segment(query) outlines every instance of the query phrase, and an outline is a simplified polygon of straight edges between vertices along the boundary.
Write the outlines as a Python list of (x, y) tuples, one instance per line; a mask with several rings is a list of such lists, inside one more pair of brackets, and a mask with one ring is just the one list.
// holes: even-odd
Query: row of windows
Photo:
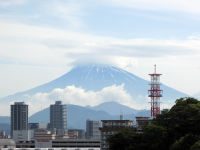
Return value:
[[(54, 148), (56, 149), (52, 148), (20, 148), (20, 150), (72, 150), (70, 147), (70, 149), (66, 148), (60, 148), (62, 149)], [(9, 148), (6, 150), (17, 150), (19, 149), (13, 148)], [(80, 148), (76, 148), (74, 149), (73, 150), (82, 150), (84, 149)], [(92, 148), (90, 148), (86, 150), (88, 150), (96, 150)], [(84, 150), (85, 150), (87, 149), (83, 148), (85, 149)]]
[(52, 143), (58, 143), (56, 144), (63, 143), (72, 143), (77, 144), (81, 143), (90, 144), (99, 144), (101, 142), (97, 141), (92, 141), (88, 142), (84, 141), (86, 142), (82, 141), (84, 142), (79, 141), (81, 142), (68, 141), (52, 141)]

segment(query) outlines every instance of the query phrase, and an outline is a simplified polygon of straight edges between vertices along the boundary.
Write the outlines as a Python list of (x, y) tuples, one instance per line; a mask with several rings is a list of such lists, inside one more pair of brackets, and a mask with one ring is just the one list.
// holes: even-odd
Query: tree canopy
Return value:
[(128, 130), (121, 131), (113, 135), (108, 139), (110, 150), (117, 150), (118, 147), (121, 150), (146, 150), (144, 149), (153, 150), (197, 150), (200, 146), (200, 101), (194, 98), (188, 97), (177, 99), (175, 105), (169, 110), (164, 110), (161, 114), (157, 115), (155, 119), (153, 119), (151, 124), (143, 128), (143, 133), (141, 134)]

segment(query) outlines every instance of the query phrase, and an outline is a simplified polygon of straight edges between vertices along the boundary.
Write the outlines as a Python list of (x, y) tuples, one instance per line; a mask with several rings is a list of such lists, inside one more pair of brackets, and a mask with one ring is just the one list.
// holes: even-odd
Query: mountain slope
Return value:
[(10, 133), (10, 117), (8, 116), (0, 116), (0, 130), (1, 130), (5, 131), (6, 135), (9, 135)]

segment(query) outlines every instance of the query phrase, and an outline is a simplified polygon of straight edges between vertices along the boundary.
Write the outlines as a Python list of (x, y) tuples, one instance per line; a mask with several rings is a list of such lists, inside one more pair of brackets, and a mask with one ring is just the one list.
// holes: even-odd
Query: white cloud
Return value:
[[(48, 26), (52, 26), (57, 28), (61, 27), (66, 29), (75, 30), (82, 28), (85, 24), (83, 19), (82, 18), (85, 14), (85, 0), (84, 2), (75, 0), (50, 0), (46, 1), (36, 0), (1, 0), (0, 3), (0, 8), (2, 8), (2, 10), (0, 14), (0, 18), (3, 18), (10, 21), (24, 22), (27, 24)], [(20, 29), (23, 30), (23, 28)]]
[(187, 13), (200, 14), (200, 10), (198, 6), (200, 5), (200, 1), (198, 0), (164, 0), (166, 1), (158, 0), (108, 0), (110, 1), (105, 1), (105, 3), (110, 4), (114, 5), (112, 6), (122, 7), (133, 8), (146, 10), (161, 11), (170, 11), (183, 12)]
[(6, 7), (14, 5), (22, 5), (26, 3), (28, 1), (26, 0), (1, 0), (0, 3), (0, 7)]
[(76, 60), (83, 59), (88, 60), (88, 57), (95, 60), (104, 58), (125, 57), (162, 57), (171, 56), (192, 55), (199, 54), (200, 44), (199, 40), (178, 40), (174, 39), (170, 40), (146, 39), (124, 39), (107, 37), (103, 37), (78, 33), (64, 30), (58, 30), (50, 28), (37, 27), (33, 26), (16, 23), (12, 23), (3, 21), (0, 24), (0, 28), (5, 29), (0, 31), (0, 46), (1, 44), (0, 56), (2, 60), (10, 60), (10, 62), (21, 62), (29, 64), (66, 64), (72, 62)]
[[(43, 109), (54, 103), (56, 100), (60, 100), (64, 102), (62, 103), (68, 104), (72, 104), (76, 105), (85, 106), (89, 105), (92, 106), (100, 104), (104, 102), (114, 101), (125, 105), (136, 109), (141, 109), (146, 108), (146, 105), (141, 105), (136, 102), (124, 89), (124, 85), (117, 86), (115, 85), (103, 88), (101, 91), (93, 92), (95, 91), (86, 91), (82, 88), (80, 87), (76, 87), (72, 85), (73, 86), (68, 86), (64, 89), (54, 89), (52, 92), (48, 93), (38, 93), (34, 95), (30, 98), (31, 100), (28, 102), (30, 106), (30, 112), (31, 114), (41, 109)], [(145, 101), (147, 100), (142, 99)], [(144, 103), (146, 102), (141, 102)]]
[(49, 2), (47, 2), (49, 3), (43, 6), (42, 6), (44, 11), (45, 10), (49, 15), (54, 16), (63, 20), (67, 21), (68, 25), (69, 23), (71, 28), (75, 28), (84, 26), (84, 21), (80, 18), (85, 15), (84, 14), (83, 8), (84, 10), (84, 3), (83, 3), (80, 1), (68, 0), (64, 1), (60, 0), (53, 0)]
[[(103, 63), (114, 64), (130, 71), (137, 75), (146, 79), (146, 74), (151, 71), (151, 66), (158, 64), (164, 73), (168, 75), (165, 84), (166, 84), (185, 92), (195, 93), (194, 89), (198, 89), (200, 84), (195, 84), (200, 72), (196, 69), (191, 69), (194, 67), (199, 68), (198, 64), (200, 52), (200, 42), (199, 38), (190, 37), (186, 40), (168, 39), (164, 40), (158, 39), (128, 39), (107, 37), (84, 34), (85, 33), (75, 32), (65, 30), (27, 25), (19, 23), (2, 20), (0, 22), (0, 47), (1, 45), (0, 54), (0, 61), (1, 65), (6, 64), (13, 65), (13, 69), (18, 65), (41, 66), (45, 69), (45, 67), (52, 67), (52, 72), (57, 71), (53, 68), (57, 67), (62, 68), (64, 73), (67, 66), (77, 61), (80, 63), (84, 62), (97, 63)], [(180, 77), (185, 78), (183, 75), (194, 71), (196, 72), (195, 77), (186, 81), (185, 82), (179, 81)], [(6, 87), (8, 84), (6, 80), (4, 80), (8, 75), (2, 71), (0, 78), (2, 87)], [(21, 75), (24, 80), (26, 79), (25, 83), (30, 80), (27, 76), (32, 76), (33, 72), (30, 71), (30, 75), (24, 76), (24, 73)], [(40, 81), (47, 82), (46, 78), (42, 79), (38, 76), (30, 81)], [(175, 75), (171, 70), (176, 70), (179, 68)], [(188, 88), (188, 84), (191, 84), (194, 88)], [(11, 93), (20, 92), (20, 90), (14, 91)], [(184, 66), (188, 66), (188, 70), (185, 69)], [(28, 70), (26, 69), (20, 72), (26, 72)], [(12, 85), (8, 88), (10, 92)], [(166, 68), (171, 68), (167, 72)], [(36, 83), (32, 85), (38, 85), (38, 82)], [(29, 87), (24, 87), (23, 90)], [(56, 75), (60, 77), (60, 74)], [(175, 83), (179, 82), (179, 84)], [(21, 87), (20, 83), (19, 87)]]
[[(114, 101), (127, 106), (138, 110), (141, 109), (150, 109), (149, 99), (148, 96), (144, 97), (145, 96), (139, 95), (134, 98), (124, 89), (124, 85), (123, 84), (118, 86), (114, 85), (106, 87), (99, 91), (87, 91), (84, 89), (80, 87), (75, 87), (74, 85), (68, 86), (67, 87), (63, 89), (57, 88), (48, 93), (37, 93), (32, 96), (28, 95), (23, 95), (27, 98), (25, 103), (29, 105), (29, 117), (33, 114), (50, 106), (50, 104), (54, 104), (56, 100), (57, 101), (62, 101), (64, 105), (65, 104), (70, 104), (82, 106), (95, 106), (100, 104), (106, 102)], [(4, 104), (0, 106), (2, 117), (3, 115), (8, 116), (9, 114), (9, 108), (11, 104), (14, 104), (14, 100), (8, 104)], [(161, 102), (161, 108), (170, 108), (171, 103), (165, 101), (164, 105)]]

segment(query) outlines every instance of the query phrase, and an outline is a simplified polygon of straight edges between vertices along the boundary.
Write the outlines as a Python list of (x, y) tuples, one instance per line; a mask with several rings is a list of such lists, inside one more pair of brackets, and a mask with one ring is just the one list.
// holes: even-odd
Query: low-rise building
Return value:
[(15, 141), (11, 139), (0, 139), (0, 149), (6, 148), (10, 149), (11, 148), (15, 148), (16, 146)]
[(94, 149), (98, 149), (100, 150), (100, 140), (91, 140), (85, 139), (81, 140), (77, 139), (64, 139), (62, 140), (53, 140), (52, 143), (52, 147), (55, 148), (77, 148), (75, 149), (87, 148), (91, 150)]
[(118, 132), (118, 131), (122, 130), (126, 128), (129, 128), (135, 131), (136, 130), (133, 125), (133, 120), (102, 120), (102, 127), (100, 128), (101, 134), (101, 150), (108, 150), (109, 148), (109, 146), (106, 140), (107, 140), (107, 137)]
[(68, 130), (68, 135), (70, 139), (78, 139), (78, 131), (76, 130)]
[(74, 139), (85, 139), (85, 130), (81, 129), (70, 129), (69, 128), (68, 133), (69, 138)]
[(55, 140), (44, 141), (40, 141), (39, 146), (37, 145), (38, 143), (38, 141), (21, 141), (16, 143), (17, 147), (16, 145), (17, 148), (26, 149), (33, 149), (33, 148), (37, 149), (41, 149), (41, 150), (46, 148), (47, 149), (52, 149), (52, 150), (57, 148), (61, 149), (74, 150), (100, 150), (100, 140), (89, 140), (85, 139), (81, 140), (77, 139), (53, 139)]
[(16, 144), (16, 148), (20, 149), (29, 148), (35, 148), (35, 141), (33, 140), (29, 141), (17, 141)]
[(38, 148), (47, 148), (52, 147), (52, 139), (53, 141), (56, 137), (55, 134), (52, 134), (51, 131), (44, 129), (37, 129), (39, 130), (35, 130), (34, 134), (35, 142), (35, 147)]
[(16, 141), (30, 141), (31, 139), (31, 131), (29, 130), (13, 130), (12, 135), (13, 133), (13, 140)]
[(1, 130), (0, 131), (0, 139), (4, 139), (11, 138), (7, 135), (6, 135), (5, 131)]
[(137, 132), (141, 133), (142, 132), (142, 128), (145, 126), (146, 126), (151, 123), (151, 121), (149, 117), (136, 117), (136, 124)]
[(2, 150), (100, 150), (100, 148), (85, 148), (87, 147), (79, 148), (72, 147), (70, 148), (22, 148), (24, 149), (20, 148), (2, 148)]

